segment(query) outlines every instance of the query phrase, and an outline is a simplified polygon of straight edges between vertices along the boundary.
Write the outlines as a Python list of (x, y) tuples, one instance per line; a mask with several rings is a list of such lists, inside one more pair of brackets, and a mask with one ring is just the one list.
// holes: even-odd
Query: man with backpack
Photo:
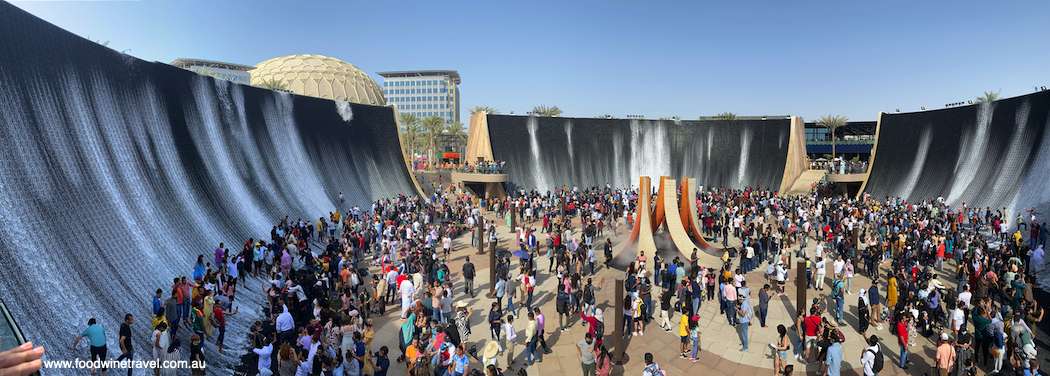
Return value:
[(588, 277), (587, 284), (584, 286), (583, 291), (584, 313), (592, 317), (596, 308), (596, 304), (595, 291), (601, 291), (602, 287), (604, 283), (604, 278), (600, 281), (598, 286), (596, 288), (592, 283), (592, 279)]
[(556, 299), (556, 309), (559, 319), (559, 328), (563, 333), (569, 326), (566, 324), (571, 322), (568, 305), (569, 303), (569, 296), (565, 289), (566, 289), (564, 284), (559, 283), (558, 291)]
[(470, 295), (472, 299), (475, 297), (474, 288), (474, 278), (476, 273), (475, 266), (470, 262), (469, 255), (465, 259), (465, 263), (463, 266), (463, 273), (465, 280), (465, 294)]
[(861, 362), (863, 366), (864, 376), (878, 376), (878, 372), (882, 371), (883, 365), (884, 355), (881, 350), (881, 347), (876, 336), (872, 335), (868, 340), (869, 347), (865, 348), (862, 354)]
[(835, 301), (836, 306), (835, 311), (835, 317), (839, 326), (843, 326), (847, 325), (843, 318), (844, 302), (844, 277), (840, 275), (832, 281), (832, 296)]

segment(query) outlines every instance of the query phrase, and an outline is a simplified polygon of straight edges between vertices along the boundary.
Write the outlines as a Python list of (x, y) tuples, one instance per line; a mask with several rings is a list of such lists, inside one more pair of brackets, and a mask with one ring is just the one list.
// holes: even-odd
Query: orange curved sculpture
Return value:
[[(665, 185), (665, 181), (670, 180), (669, 177), (660, 177), (659, 186), (657, 193), (657, 198), (655, 211), (653, 212), (652, 219), (652, 231), (655, 233), (658, 229), (660, 225), (664, 223), (665, 217), (665, 210), (670, 208), (665, 208), (664, 199)], [(674, 186), (674, 180), (671, 180), (671, 185)]]

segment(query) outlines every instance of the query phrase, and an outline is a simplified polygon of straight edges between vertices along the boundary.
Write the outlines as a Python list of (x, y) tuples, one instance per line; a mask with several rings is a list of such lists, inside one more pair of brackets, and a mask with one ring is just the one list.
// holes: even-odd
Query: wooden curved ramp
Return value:
[[(694, 243), (685, 227), (685, 223), (680, 220), (681, 216), (667, 216), (665, 222), (673, 243), (677, 250), (687, 261), (691, 256), (694, 248), (701, 249), (698, 245)], [(677, 201), (678, 197), (676, 180), (668, 179), (662, 194), (664, 206), (670, 208), (681, 207)], [(698, 263), (707, 266), (720, 266), (721, 262), (718, 256), (705, 252), (697, 252)], [(692, 201), (692, 198), (688, 190), (683, 190), (682, 202)]]
[[(652, 212), (650, 208), (650, 197), (651, 193), (649, 177), (640, 177), (638, 203), (635, 218), (634, 227), (628, 240), (621, 248), (612, 261), (613, 264), (619, 266), (625, 266), (636, 260), (639, 251), (646, 252), (649, 257), (656, 254), (657, 249), (654, 241), (651, 220)], [(648, 270), (653, 268), (649, 265), (647, 265)]]
[(688, 233), (692, 236), (694, 240), (701, 250), (709, 252), (713, 252), (721, 255), (722, 249), (707, 242), (702, 233), (702, 226), (698, 219), (698, 212), (694, 196), (696, 191), (696, 178), (684, 178), (682, 193), (683, 198), (681, 205), (683, 222), (687, 224)]
[[(665, 192), (665, 186), (669, 185), (672, 187), (676, 187), (674, 180), (667, 177), (660, 177), (659, 186), (657, 193), (656, 209), (653, 212), (651, 224), (652, 224), (652, 232), (655, 233), (663, 223), (665, 219), (665, 215), (667, 211), (672, 210), (675, 206), (665, 206), (665, 200), (662, 198)], [(675, 193), (672, 197), (676, 197)]]

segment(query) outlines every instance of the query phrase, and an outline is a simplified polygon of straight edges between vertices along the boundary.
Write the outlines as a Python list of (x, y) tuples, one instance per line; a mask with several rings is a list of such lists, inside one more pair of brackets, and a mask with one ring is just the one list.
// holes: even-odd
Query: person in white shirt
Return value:
[(776, 266), (776, 278), (778, 289), (778, 296), (786, 296), (785, 288), (786, 282), (787, 272), (786, 268), (783, 263), (778, 262)]
[(833, 264), (834, 269), (833, 272), (833, 279), (837, 279), (839, 276), (843, 274), (843, 268), (845, 264), (845, 261), (843, 260), (841, 254)]
[(258, 355), (258, 361), (257, 366), (260, 376), (270, 376), (273, 374), (270, 368), (271, 366), (271, 355), (273, 351), (273, 343), (275, 343), (276, 338), (268, 340), (264, 338), (263, 342), (267, 344), (261, 348), (257, 348), (253, 349), (253, 352)]
[(826, 259), (818, 256), (818, 260), (815, 264), (816, 272), (815, 270), (814, 276), (816, 284), (815, 285), (816, 290), (823, 291), (824, 280), (826, 276)]
[(876, 355), (874, 355), (882, 350), (878, 342), (878, 338), (873, 334), (868, 340), (869, 347), (865, 348), (862, 354), (861, 361), (863, 368), (863, 376), (876, 376), (877, 374), (873, 369)]
[(402, 281), (399, 287), (399, 291), (401, 296), (401, 318), (405, 320), (407, 310), (410, 308), (413, 302), (413, 298), (416, 293), (416, 289), (413, 284), (413, 281), (409, 279), (404, 279), (406, 280)]
[(294, 331), (295, 327), (294, 319), (282, 298), (278, 303), (282, 305), (283, 312), (274, 319), (274, 325), (277, 332), (276, 336), (280, 341), (281, 343), (285, 343), (294, 341), (295, 333)]
[(956, 302), (956, 308), (952, 312), (952, 327), (957, 335), (965, 323), (965, 313), (963, 309), (965, 305), (965, 303), (961, 301)]
[(517, 332), (513, 324), (514, 319), (513, 315), (508, 314), (505, 321), (502, 325), (502, 331), (505, 335), (506, 344), (505, 351), (507, 356), (508, 372), (514, 363), (514, 359), (515, 355), (514, 351), (517, 338)]
[(965, 303), (965, 309), (972, 309), (971, 303), (972, 295), (968, 284), (965, 285), (963, 285), (963, 292), (959, 293), (958, 297), (959, 301)]

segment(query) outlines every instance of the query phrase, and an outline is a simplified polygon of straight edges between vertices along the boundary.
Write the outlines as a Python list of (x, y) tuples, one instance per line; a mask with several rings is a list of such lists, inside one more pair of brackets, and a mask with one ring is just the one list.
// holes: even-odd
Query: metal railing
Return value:
[(810, 170), (823, 170), (830, 174), (853, 174), (866, 173), (868, 168), (868, 162), (812, 162), (810, 165)]

